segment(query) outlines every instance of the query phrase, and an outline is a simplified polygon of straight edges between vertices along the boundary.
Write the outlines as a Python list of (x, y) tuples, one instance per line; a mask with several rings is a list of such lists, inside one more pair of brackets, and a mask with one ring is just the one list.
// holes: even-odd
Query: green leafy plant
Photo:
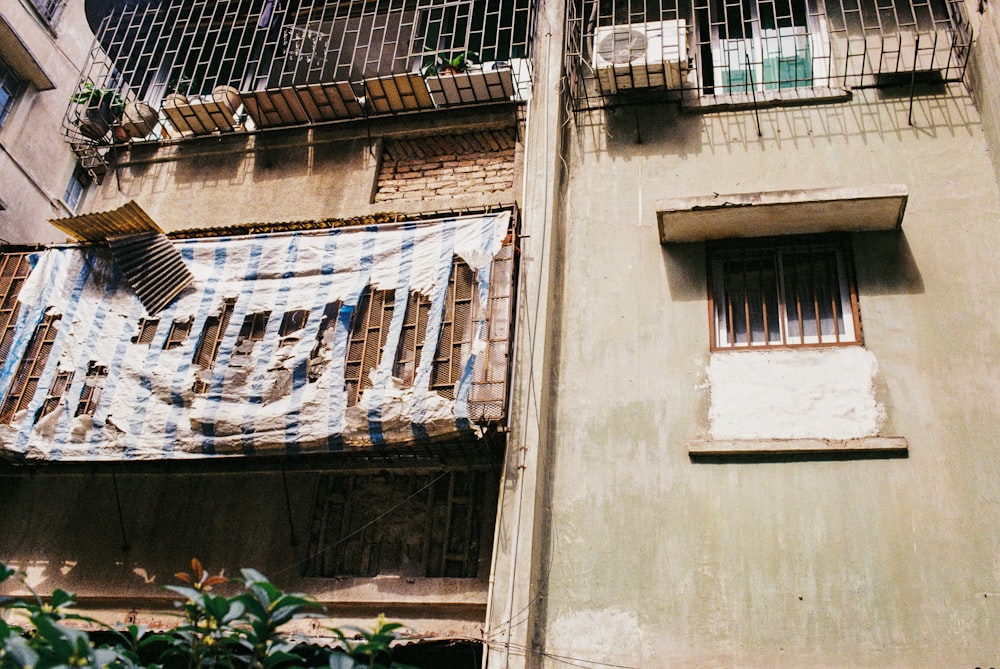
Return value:
[(27, 601), (4, 597), (0, 598), (0, 609), (19, 611), (30, 627), (26, 628), (8, 623), (0, 617), (0, 669), (18, 669), (30, 667), (37, 669), (58, 669), (74, 667), (107, 667), (111, 669), (126, 669), (140, 666), (138, 656), (123, 636), (123, 644), (94, 646), (86, 632), (68, 626), (64, 621), (75, 620), (110, 630), (113, 629), (92, 618), (72, 613), (68, 610), (75, 602), (75, 595), (60, 589), (55, 590), (47, 602), (27, 584), (23, 574), (0, 563), (0, 582), (12, 579), (18, 580), (33, 596)]
[(479, 63), (479, 56), (475, 53), (468, 50), (455, 53), (439, 52), (430, 52), (425, 59), (421, 72), (425, 77), (446, 74), (452, 74), (466, 72), (470, 66)]
[[(390, 643), (397, 638), (401, 624), (388, 622), (380, 615), (373, 630), (348, 628), (354, 635), (349, 638), (341, 629), (334, 629), (343, 649), (326, 648), (298, 640), (281, 631), (282, 626), (291, 621), (320, 615), (323, 609), (309, 596), (283, 592), (255, 569), (241, 569), (242, 578), (231, 579), (209, 573), (197, 559), (191, 561), (191, 571), (174, 575), (184, 584), (164, 588), (184, 598), (177, 603), (183, 617), (181, 624), (169, 631), (152, 633), (143, 626), (131, 625), (117, 629), (71, 611), (76, 600), (73, 594), (57, 589), (46, 601), (28, 585), (23, 574), (0, 563), (0, 582), (15, 579), (32, 595), (26, 600), (0, 596), (0, 613), (12, 612), (21, 624), (15, 624), (0, 616), (0, 669), (66, 669), (90, 667), (97, 669), (184, 669), (207, 668), (240, 669), (289, 669), (310, 666), (328, 666), (332, 669), (417, 669), (391, 661)], [(65, 624), (72, 620), (106, 632), (114, 642), (96, 645), (89, 633)], [(213, 594), (213, 587), (230, 584), (243, 587), (235, 596)]]
[(392, 662), (390, 643), (399, 637), (397, 630), (403, 627), (400, 623), (386, 622), (384, 615), (380, 614), (377, 619), (373, 630), (369, 631), (354, 627), (343, 628), (355, 632), (354, 639), (349, 639), (342, 629), (336, 628), (332, 630), (344, 645), (345, 655), (330, 655), (330, 669), (417, 669), (413, 666)]
[(125, 103), (123, 97), (114, 89), (98, 87), (91, 82), (86, 80), (82, 85), (80, 90), (70, 96), (70, 102), (82, 105), (88, 108), (105, 108), (116, 118), (120, 117), (124, 110)]

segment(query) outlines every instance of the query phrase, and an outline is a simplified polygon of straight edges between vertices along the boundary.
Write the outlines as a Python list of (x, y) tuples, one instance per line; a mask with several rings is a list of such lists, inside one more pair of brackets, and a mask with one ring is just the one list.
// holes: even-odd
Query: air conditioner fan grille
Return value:
[(626, 64), (646, 56), (647, 40), (645, 34), (636, 30), (623, 29), (614, 31), (602, 37), (597, 46), (598, 53), (605, 61), (615, 64)]

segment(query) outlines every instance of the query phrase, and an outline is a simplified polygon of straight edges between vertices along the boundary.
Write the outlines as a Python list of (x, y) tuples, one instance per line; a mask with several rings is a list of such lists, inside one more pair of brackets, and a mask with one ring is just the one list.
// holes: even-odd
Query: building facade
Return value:
[(67, 102), (78, 82), (92, 36), (80, 27), (84, 24), (82, 3), (68, 3), (63, 0), (18, 0), (6, 4), (0, 11), (0, 238), (7, 244), (27, 244), (61, 242), (66, 237), (47, 224), (46, 220), (74, 214), (91, 179), (86, 171), (78, 168), (76, 157), (67, 143), (52, 140), (59, 133)]
[[(93, 2), (84, 3), (94, 40), (61, 123), (64, 142), (101, 184), (88, 190), (79, 214), (56, 223), (79, 242), (19, 260), (9, 293), (23, 292), (18, 313), (9, 312), (0, 433), (4, 454), (0, 559), (23, 567), (40, 589), (75, 589), (85, 607), (108, 619), (166, 625), (170, 599), (152, 591), (193, 556), (228, 573), (253, 565), (286, 587), (318, 596), (338, 623), (386, 612), (420, 638), (461, 639), (488, 666), (992, 667), (997, 661), (994, 431), (997, 425), (995, 227), (1000, 217), (999, 23), (989, 3), (784, 1), (357, 2)], [(144, 274), (167, 274), (142, 234), (154, 236), (192, 273), (148, 293)]]

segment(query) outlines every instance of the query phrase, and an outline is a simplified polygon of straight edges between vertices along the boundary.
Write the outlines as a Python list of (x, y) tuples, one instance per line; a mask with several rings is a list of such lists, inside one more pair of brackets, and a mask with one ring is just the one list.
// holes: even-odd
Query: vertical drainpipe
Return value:
[(526, 115), (523, 161), (521, 261), (518, 288), (509, 432), (504, 474), (501, 484), (485, 634), (490, 644), (484, 655), (483, 666), (492, 669), (522, 668), (534, 665), (541, 656), (536, 654), (544, 596), (549, 543), (547, 470), (555, 397), (549, 382), (557, 365), (560, 267), (562, 218), (560, 199), (562, 136), (567, 115), (562, 81), (565, 19), (565, 1), (538, 0), (534, 50), (535, 63), (533, 92)]

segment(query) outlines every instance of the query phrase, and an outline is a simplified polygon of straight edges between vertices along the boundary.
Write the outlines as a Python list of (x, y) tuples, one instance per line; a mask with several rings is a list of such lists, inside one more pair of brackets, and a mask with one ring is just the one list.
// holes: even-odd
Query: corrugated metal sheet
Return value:
[(50, 220), (54, 226), (80, 241), (99, 242), (111, 237), (148, 232), (163, 233), (161, 229), (135, 201), (130, 202), (114, 210)]
[(149, 315), (154, 315), (166, 306), (186, 287), (195, 279), (184, 262), (180, 252), (162, 232), (147, 232), (107, 238), (117, 263)]

